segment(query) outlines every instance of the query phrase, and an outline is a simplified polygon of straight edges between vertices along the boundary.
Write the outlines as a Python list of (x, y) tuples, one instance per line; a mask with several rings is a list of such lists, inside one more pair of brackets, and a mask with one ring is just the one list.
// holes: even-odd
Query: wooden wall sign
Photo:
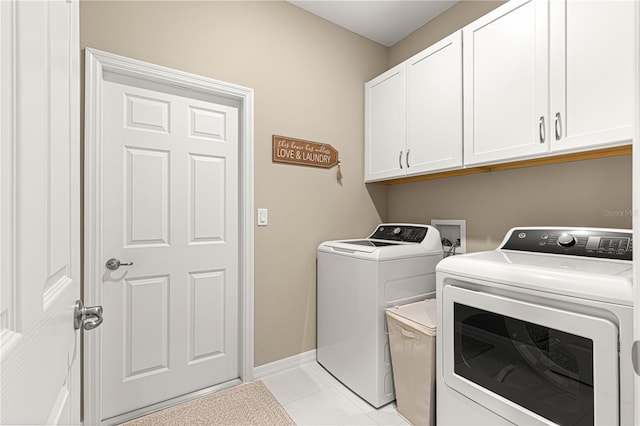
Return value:
[(272, 136), (272, 162), (286, 163), (309, 166), (326, 168), (330, 168), (338, 164), (338, 152), (331, 145), (290, 138), (276, 135)]

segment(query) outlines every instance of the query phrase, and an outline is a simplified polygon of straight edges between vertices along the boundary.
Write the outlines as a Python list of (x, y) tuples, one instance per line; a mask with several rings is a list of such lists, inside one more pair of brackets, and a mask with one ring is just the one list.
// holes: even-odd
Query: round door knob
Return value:
[(571, 247), (571, 246), (575, 245), (576, 241), (574, 236), (565, 232), (558, 237), (558, 244), (563, 247)]

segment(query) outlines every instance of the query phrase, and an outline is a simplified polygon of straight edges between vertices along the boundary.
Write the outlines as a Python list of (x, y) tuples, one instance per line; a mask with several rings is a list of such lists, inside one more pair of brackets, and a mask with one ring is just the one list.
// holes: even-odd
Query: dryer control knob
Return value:
[(400, 234), (402, 230), (400, 227), (397, 227), (393, 229), (393, 234), (396, 235)]
[(558, 238), (557, 243), (561, 246), (566, 247), (570, 247), (574, 245), (575, 245), (576, 241), (573, 235), (566, 233), (562, 233)]

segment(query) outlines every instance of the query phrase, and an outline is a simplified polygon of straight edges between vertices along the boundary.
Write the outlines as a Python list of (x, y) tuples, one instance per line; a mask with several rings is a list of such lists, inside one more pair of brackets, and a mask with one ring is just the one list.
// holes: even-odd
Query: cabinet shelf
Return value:
[(452, 177), (476, 174), (495, 171), (539, 166), (609, 157), (628, 155), (632, 154), (632, 144), (625, 145), (594, 150), (571, 153), (567, 154), (555, 155), (518, 161), (495, 164), (485, 166), (471, 167), (443, 172), (401, 178), (377, 182), (373, 182), (379, 184), (390, 185), (436, 179), (440, 179)]

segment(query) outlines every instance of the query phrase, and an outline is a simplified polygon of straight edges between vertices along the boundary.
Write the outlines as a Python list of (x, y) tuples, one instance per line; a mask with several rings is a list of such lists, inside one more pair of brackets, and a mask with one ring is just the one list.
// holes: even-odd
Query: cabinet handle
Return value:
[(399, 163), (400, 169), (403, 169), (402, 160), (403, 151), (400, 151), (399, 158)]
[(543, 144), (545, 143), (545, 132), (546, 134), (545, 127), (545, 121), (544, 116), (541, 116), (539, 120), (539, 133), (540, 143)]
[(555, 116), (555, 136), (556, 140), (560, 140), (562, 137), (562, 130), (561, 115), (559, 111)]
[(408, 149), (406, 153), (406, 163), (408, 169), (410, 167), (409, 158), (410, 150)]

